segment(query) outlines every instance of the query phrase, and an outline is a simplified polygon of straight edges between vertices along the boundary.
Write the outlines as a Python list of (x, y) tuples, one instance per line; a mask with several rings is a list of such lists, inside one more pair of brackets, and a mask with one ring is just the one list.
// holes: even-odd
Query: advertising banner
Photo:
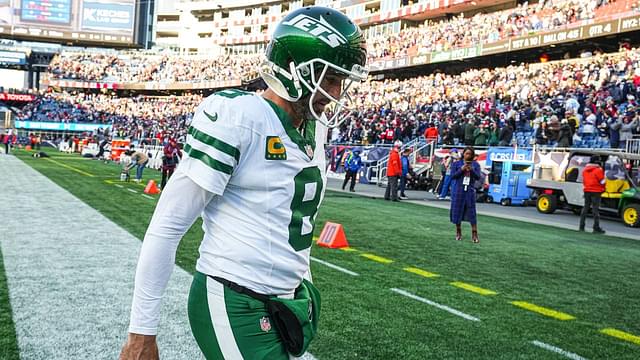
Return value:
[(410, 60), (410, 65), (414, 66), (417, 65), (421, 65), (431, 63), (430, 54), (422, 54), (424, 55), (419, 55), (411, 57)]
[(133, 3), (124, 3), (93, 1), (84, 1), (82, 5), (82, 29), (99, 30), (127, 30), (132, 31), (134, 26), (134, 17), (135, 11)]
[(431, 63), (441, 62), (453, 60), (456, 60), (473, 57), (480, 56), (480, 46), (476, 46), (468, 48), (455, 49), (448, 51), (433, 52), (431, 55)]
[(640, 29), (640, 15), (639, 15), (631, 17), (622, 19), (620, 19), (620, 21), (618, 31), (621, 32), (633, 31), (638, 30)]
[(578, 40), (582, 39), (582, 33), (583, 27), (578, 28), (556, 31), (552, 32), (541, 35), (541, 45), (543, 46), (565, 42)]
[(64, 131), (76, 131), (80, 132), (89, 131), (95, 131), (99, 129), (109, 128), (112, 126), (109, 124), (92, 124), (70, 123), (48, 122), (20, 121), (15, 121), (15, 127), (19, 129), (36, 130)]
[(514, 155), (516, 148), (512, 147), (490, 147), (487, 152), (486, 160), (485, 165), (487, 168), (491, 168), (492, 161), (497, 160), (517, 160), (522, 161), (533, 160), (532, 155), (533, 154), (532, 149), (521, 148), (517, 148), (517, 153)]
[(18, 94), (4, 93), (0, 93), (0, 101), (7, 101), (26, 102), (30, 102), (34, 100), (35, 100), (35, 96), (30, 94)]
[(585, 38), (597, 37), (601, 36), (605, 36), (614, 34), (618, 32), (618, 27), (619, 19), (610, 21), (588, 25), (583, 27), (582, 36)]
[(483, 55), (487, 55), (505, 52), (509, 51), (510, 47), (510, 40), (508, 39), (504, 40), (482, 45), (481, 54)]

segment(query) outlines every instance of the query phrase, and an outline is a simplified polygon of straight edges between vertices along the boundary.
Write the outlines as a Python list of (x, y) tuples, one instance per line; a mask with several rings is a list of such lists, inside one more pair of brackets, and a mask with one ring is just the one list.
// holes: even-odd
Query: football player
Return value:
[[(128, 339), (121, 352), (120, 359), (157, 359), (158, 351), (155, 338), (158, 330), (161, 299), (174, 266), (175, 254), (180, 239), (198, 217), (202, 215), (204, 234), (189, 297), (188, 312), (193, 334), (206, 359), (289, 359), (290, 355), (300, 356), (316, 329), (320, 304), (317, 291), (310, 282), (309, 257), (316, 214), (324, 193), (326, 183), (324, 149), (327, 127), (336, 127), (349, 109), (348, 89), (354, 83), (363, 81), (367, 78), (365, 41), (359, 27), (337, 10), (321, 7), (304, 7), (288, 14), (277, 26), (266, 52), (266, 58), (259, 71), (268, 88), (261, 96), (238, 90), (224, 90), (206, 98), (196, 110), (184, 149), (184, 158), (162, 193), (144, 238), (136, 273)], [(283, 313), (272, 309), (280, 302), (299, 316), (300, 322), (288, 334), (274, 315)], [(329, 119), (324, 113), (327, 104), (333, 107)], [(296, 299), (303, 308), (297, 310), (290, 299)]]

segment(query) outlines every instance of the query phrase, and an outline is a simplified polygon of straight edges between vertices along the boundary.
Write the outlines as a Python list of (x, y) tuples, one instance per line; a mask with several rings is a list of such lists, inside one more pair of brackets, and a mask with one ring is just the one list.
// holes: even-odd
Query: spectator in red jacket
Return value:
[(433, 123), (429, 123), (428, 127), (425, 131), (424, 136), (427, 142), (427, 143), (438, 140), (438, 130)]
[(599, 225), (600, 216), (599, 213), (599, 208), (601, 200), (601, 195), (605, 190), (605, 178), (603, 168), (599, 165), (600, 160), (599, 156), (594, 155), (585, 167), (583, 171), (583, 180), (584, 206), (582, 209), (580, 219), (579, 231), (585, 231), (585, 222), (586, 216), (590, 208), (592, 209), (594, 220), (593, 229), (593, 233), (604, 234), (605, 232)]
[(3, 142), (5, 146), (5, 154), (9, 154), (11, 146), (16, 142), (16, 139), (14, 134), (12, 134), (12, 130), (10, 128), (4, 136), (2, 140), (2, 144)]
[(177, 144), (176, 139), (170, 138), (167, 144), (163, 147), (162, 168), (162, 172), (161, 189), (164, 189), (167, 182), (174, 172), (178, 163), (182, 157), (182, 153)]
[(402, 146), (402, 141), (396, 141), (390, 153), (388, 162), (387, 167), (387, 174), (388, 182), (387, 187), (385, 193), (385, 200), (398, 201), (398, 180), (402, 173), (402, 166), (399, 154), (399, 151)]

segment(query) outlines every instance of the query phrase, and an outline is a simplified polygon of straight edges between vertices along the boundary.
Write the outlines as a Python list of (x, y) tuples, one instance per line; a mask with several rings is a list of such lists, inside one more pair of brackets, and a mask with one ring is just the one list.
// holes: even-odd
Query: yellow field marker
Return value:
[(423, 270), (418, 268), (412, 267), (407, 267), (402, 270), (404, 270), (411, 273), (419, 275), (424, 277), (429, 278), (439, 277), (440, 275), (438, 274)]
[(537, 305), (522, 301), (512, 301), (511, 304), (525, 309), (534, 312), (550, 317), (560, 320), (572, 320), (576, 318), (571, 315), (553, 310), (548, 308), (542, 307)]
[(104, 180), (104, 182), (108, 184), (112, 185), (115, 183), (111, 180)]
[(601, 333), (620, 339), (626, 341), (631, 342), (637, 345), (640, 345), (640, 336), (638, 336), (618, 330), (611, 328), (608, 328), (600, 330)]
[(364, 254), (360, 254), (360, 256), (367, 258), (374, 261), (386, 264), (394, 262), (393, 261), (393, 260), (378, 256), (373, 254), (363, 253)]
[(494, 291), (478, 287), (467, 283), (461, 282), (451, 282), (450, 285), (469, 291), (483, 295), (495, 295), (498, 294)]
[(48, 158), (45, 159), (56, 164), (57, 164), (63, 167), (67, 168), (71, 170), (79, 173), (86, 176), (91, 177), (95, 177), (95, 175), (91, 174), (81, 170), (68, 165), (64, 164), (52, 159)]
[(344, 248), (339, 248), (339, 250), (346, 252), (357, 252), (358, 250), (354, 248), (350, 247), (342, 247)]

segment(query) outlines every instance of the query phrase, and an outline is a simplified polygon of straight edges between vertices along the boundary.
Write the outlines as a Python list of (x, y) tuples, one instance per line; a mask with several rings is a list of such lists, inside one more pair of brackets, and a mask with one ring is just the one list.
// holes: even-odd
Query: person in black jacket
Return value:
[(511, 144), (512, 139), (513, 135), (513, 130), (511, 126), (508, 122), (506, 122), (500, 131), (499, 140), (499, 146), (510, 146)]
[(572, 146), (572, 131), (569, 124), (567, 119), (562, 119), (561, 124), (558, 136), (558, 142), (557, 146), (560, 147), (568, 148)]
[(544, 120), (536, 130), (535, 137), (537, 146), (538, 145), (547, 145), (549, 141), (549, 135), (547, 127), (547, 122), (545, 121)]

